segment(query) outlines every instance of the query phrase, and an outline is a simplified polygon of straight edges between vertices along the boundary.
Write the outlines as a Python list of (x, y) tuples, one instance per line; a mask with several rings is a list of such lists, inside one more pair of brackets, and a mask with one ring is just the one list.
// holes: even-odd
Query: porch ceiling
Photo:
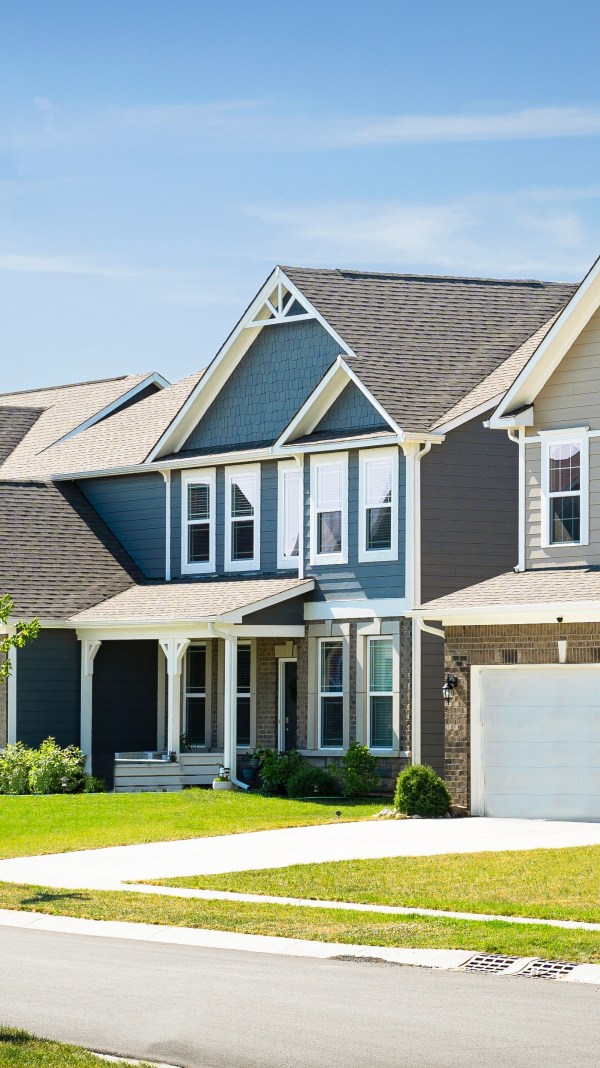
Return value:
[(245, 615), (310, 592), (314, 587), (313, 579), (285, 578), (257, 578), (232, 580), (220, 579), (135, 585), (111, 598), (72, 616), (69, 622), (78, 626), (136, 625), (221, 622), (226, 623), (241, 623)]

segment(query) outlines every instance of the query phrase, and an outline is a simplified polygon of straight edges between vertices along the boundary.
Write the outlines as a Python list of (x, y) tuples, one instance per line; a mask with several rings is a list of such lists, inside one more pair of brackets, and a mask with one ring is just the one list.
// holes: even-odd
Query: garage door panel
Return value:
[(600, 666), (553, 665), (542, 667), (519, 666), (480, 668), (480, 727), (474, 718), (474, 731), (482, 730), (483, 738), (474, 739), (474, 754), (481, 753), (483, 766), (479, 771), (484, 812), (490, 816), (600, 820)]

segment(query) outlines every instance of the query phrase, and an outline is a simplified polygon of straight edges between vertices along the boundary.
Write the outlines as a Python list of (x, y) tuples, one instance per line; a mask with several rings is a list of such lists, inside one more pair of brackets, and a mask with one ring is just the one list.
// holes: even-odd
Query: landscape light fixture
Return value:
[(450, 704), (454, 696), (458, 683), (458, 676), (447, 674), (442, 690), (443, 697), (446, 704)]

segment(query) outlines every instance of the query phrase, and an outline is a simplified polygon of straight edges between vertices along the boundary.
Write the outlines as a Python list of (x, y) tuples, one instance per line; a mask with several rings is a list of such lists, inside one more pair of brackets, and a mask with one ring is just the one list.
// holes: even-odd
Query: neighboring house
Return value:
[(447, 673), (458, 684), (446, 714), (446, 778), (455, 796), (477, 813), (498, 816), (600, 820), (600, 261), (597, 262), (534, 352), (488, 421), (493, 433), (506, 427), (519, 457), (519, 543), (513, 571), (427, 603), (415, 614), (422, 620), (441, 621), (445, 628)]
[[(170, 387), (157, 379), (110, 413), (80, 416), (74, 396), (70, 427), (36, 440), (35, 399), (0, 398), (12, 414), (1, 478), (22, 533), (19, 554), (12, 557), (10, 532), (1, 557), (0, 584), (15, 595), (15, 615), (42, 617), (42, 637), (16, 656), (8, 690), (7, 738), (40, 741), (49, 733), (82, 744), (95, 771), (118, 789), (171, 788), (209, 782), (222, 763), (235, 773), (252, 747), (296, 748), (318, 764), (338, 761), (354, 738), (370, 746), (388, 786), (405, 762), (424, 760), (444, 772), (443, 644), (408, 615), (419, 603), (507, 571), (518, 554), (518, 452), (503, 430), (485, 430), (484, 424), (576, 290), (566, 284), (373, 274), (349, 271), (276, 268), (208, 368)], [(30, 481), (41, 528), (29, 535), (24, 483)], [(54, 516), (43, 545), (44, 509)]]

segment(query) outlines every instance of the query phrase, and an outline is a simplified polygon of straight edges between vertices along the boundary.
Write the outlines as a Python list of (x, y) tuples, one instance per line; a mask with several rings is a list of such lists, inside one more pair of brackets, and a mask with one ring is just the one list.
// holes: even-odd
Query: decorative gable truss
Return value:
[(285, 283), (283, 273), (279, 272), (276, 284), (269, 296), (265, 298), (264, 302), (255, 313), (251, 321), (245, 324), (245, 329), (279, 324), (292, 319), (296, 321), (307, 320), (315, 318), (313, 311), (308, 311), (296, 294)]

